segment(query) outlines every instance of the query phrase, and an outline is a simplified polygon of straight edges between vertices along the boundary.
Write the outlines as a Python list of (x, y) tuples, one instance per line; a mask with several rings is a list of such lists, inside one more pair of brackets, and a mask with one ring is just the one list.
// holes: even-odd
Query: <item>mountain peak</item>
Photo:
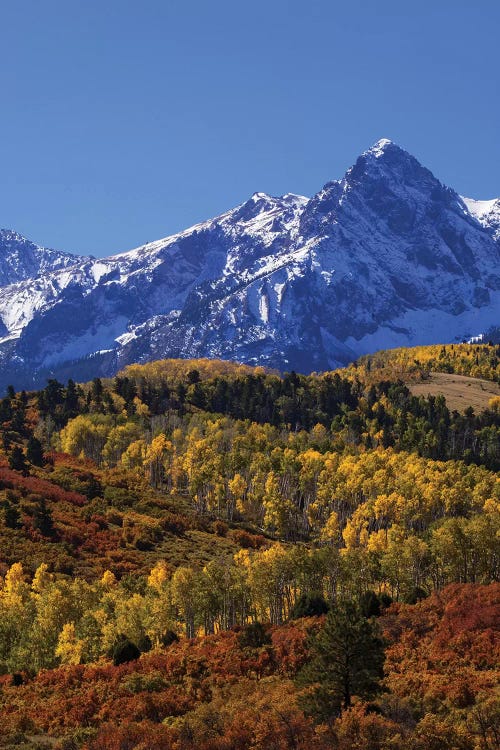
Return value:
[(25, 237), (14, 230), (6, 228), (0, 228), (0, 238), (4, 240), (20, 242), (29, 242)]
[(10, 230), (0, 233), (0, 389), (13, 381), (19, 387), (32, 387), (50, 377), (65, 377), (71, 361), (71, 376), (86, 379), (90, 373), (111, 377), (125, 363), (170, 357), (219, 357), (295, 371), (329, 370), (375, 349), (464, 339), (497, 325), (500, 312), (500, 203), (465, 200), (443, 185), (406, 150), (384, 137), (360, 156), (342, 179), (331, 182), (310, 199), (295, 195), (274, 196), (257, 191), (242, 204), (209, 221), (124, 254), (101, 260), (79, 259), (17, 240)]
[(385, 138), (381, 138), (368, 149), (363, 153), (367, 154), (371, 154), (378, 158), (378, 157), (382, 155), (388, 147), (395, 146), (394, 142), (389, 139)]
[(398, 153), (401, 155), (411, 156), (408, 152), (393, 141), (386, 138), (381, 138), (368, 149), (363, 152), (362, 156), (372, 156), (377, 159), (390, 153), (394, 155)]

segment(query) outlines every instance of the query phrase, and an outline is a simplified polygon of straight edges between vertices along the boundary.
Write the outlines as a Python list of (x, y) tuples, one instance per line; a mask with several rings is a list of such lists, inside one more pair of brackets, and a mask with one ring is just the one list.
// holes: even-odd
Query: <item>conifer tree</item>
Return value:
[(27, 454), (26, 452), (27, 459), (30, 463), (36, 466), (43, 466), (44, 460), (43, 449), (41, 444), (39, 440), (35, 437), (31, 436), (28, 441), (27, 446)]
[(23, 451), (20, 446), (16, 445), (13, 449), (9, 457), (9, 464), (10, 468), (16, 471), (20, 471), (26, 474), (28, 469)]
[(362, 616), (359, 606), (349, 601), (334, 608), (327, 615), (324, 627), (312, 643), (312, 659), (303, 667), (298, 676), (298, 684), (306, 688), (301, 697), (302, 708), (320, 721), (331, 721), (340, 714), (342, 710), (350, 707), (354, 695), (367, 700), (375, 695), (379, 686), (379, 682), (383, 675), (384, 647), (375, 622)]

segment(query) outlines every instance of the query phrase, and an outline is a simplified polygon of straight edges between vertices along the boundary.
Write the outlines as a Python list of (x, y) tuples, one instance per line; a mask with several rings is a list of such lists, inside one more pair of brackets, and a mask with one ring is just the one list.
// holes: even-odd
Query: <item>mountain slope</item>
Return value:
[(72, 265), (64, 254), (54, 259), (53, 272), (35, 270), (31, 278), (8, 277), (9, 283), (0, 289), (0, 359), (3, 383), (13, 380), (26, 387), (40, 382), (49, 373), (64, 375), (65, 363), (72, 362), (72, 372), (87, 376), (89, 355), (95, 372), (108, 375), (129, 362), (169, 357), (218, 357), (304, 372), (335, 367), (380, 347), (459, 340), (487, 329), (498, 322), (500, 307), (500, 251), (498, 202), (466, 200), (442, 184), (403, 149), (384, 138), (363, 154), (341, 180), (329, 183), (311, 199), (293, 195), (276, 198), (258, 192), (239, 207), (178, 234), (126, 253), (99, 260), (87, 257)]

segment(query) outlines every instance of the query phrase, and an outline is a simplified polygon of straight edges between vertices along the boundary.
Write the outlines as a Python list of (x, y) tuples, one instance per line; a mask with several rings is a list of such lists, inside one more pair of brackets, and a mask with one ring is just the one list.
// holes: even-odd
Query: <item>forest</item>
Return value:
[(435, 372), (449, 372), (499, 382), (500, 347), (468, 344), (380, 352), (339, 371), (305, 376), (211, 360), (168, 360), (128, 367), (114, 378), (81, 384), (51, 380), (38, 392), (20, 393), (10, 386), (0, 405), (0, 747), (57, 747), (63, 750), (314, 748), (494, 750), (499, 747), (498, 646), (500, 555), (500, 397), (493, 396), (484, 412), (450, 410), (443, 396), (413, 396), (408, 385)]

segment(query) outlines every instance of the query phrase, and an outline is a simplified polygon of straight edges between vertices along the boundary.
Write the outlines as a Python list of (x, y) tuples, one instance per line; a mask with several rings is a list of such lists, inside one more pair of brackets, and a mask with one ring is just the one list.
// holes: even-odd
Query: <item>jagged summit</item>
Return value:
[(56, 250), (41, 247), (32, 242), (19, 233), (11, 229), (0, 229), (0, 295), (2, 287), (24, 281), (42, 274), (49, 273), (54, 270), (76, 264), (77, 259), (73, 254)]
[(385, 138), (381, 138), (368, 149), (363, 154), (369, 154), (373, 155), (378, 158), (383, 155), (386, 150), (390, 147), (394, 147), (402, 150), (399, 146), (389, 139)]
[(362, 154), (342, 178), (326, 184), (312, 199), (288, 193), (278, 198), (259, 191), (239, 206), (177, 234), (107, 258), (81, 258), (36, 246), (10, 230), (0, 232), (0, 387), (13, 381), (20, 388), (43, 383), (47, 376), (84, 378), (111, 374), (129, 362), (169, 357), (216, 357), (306, 372), (331, 368), (353, 360), (359, 354), (393, 346), (461, 340), (488, 330), (500, 318), (500, 202), (467, 200), (445, 186), (409, 153), (384, 137)]

